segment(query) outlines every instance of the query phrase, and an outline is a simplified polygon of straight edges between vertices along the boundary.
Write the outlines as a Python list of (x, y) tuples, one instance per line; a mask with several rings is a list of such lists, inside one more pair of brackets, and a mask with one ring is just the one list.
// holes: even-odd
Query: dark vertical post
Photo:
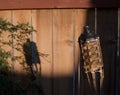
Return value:
[(116, 64), (115, 69), (115, 84), (114, 91), (115, 95), (119, 95), (120, 94), (119, 89), (119, 81), (120, 83), (119, 79), (120, 77), (119, 76), (120, 62), (120, 9), (118, 7), (118, 29), (117, 33), (118, 31), (117, 36), (117, 42), (116, 55), (116, 62), (115, 66)]

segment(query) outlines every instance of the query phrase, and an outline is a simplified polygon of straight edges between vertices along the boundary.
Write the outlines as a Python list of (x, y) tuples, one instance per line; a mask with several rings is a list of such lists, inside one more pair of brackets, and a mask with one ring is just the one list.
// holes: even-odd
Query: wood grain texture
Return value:
[(115, 95), (119, 95), (120, 93), (119, 88), (120, 90), (120, 79), (119, 81), (120, 77), (119, 75), (120, 71), (120, 10), (118, 7), (118, 28), (117, 41), (117, 46), (116, 57), (116, 61), (115, 65), (116, 63), (115, 70)]
[(83, 31), (84, 27), (86, 24), (87, 11), (89, 10), (85, 9), (75, 9), (74, 12), (74, 25), (75, 37), (74, 41), (75, 47), (74, 46), (75, 50), (75, 55), (74, 53), (75, 57), (74, 55), (75, 67), (75, 73), (76, 71), (75, 77), (76, 75), (75, 84), (76, 82), (75, 87), (76, 87), (75, 90), (76, 95), (78, 95), (84, 91), (81, 89), (85, 89), (81, 87), (83, 82), (84, 81), (80, 82), (80, 75), (81, 77), (80, 70), (80, 51), (78, 39), (81, 34)]
[[(78, 39), (80, 35), (83, 31), (83, 27), (86, 25), (89, 25), (91, 30), (95, 30), (95, 9), (47, 9), (44, 9), (40, 10), (20, 10), (4, 11), (0, 11), (0, 17), (4, 18), (9, 21), (13, 21), (14, 25), (18, 22), (27, 23), (25, 22), (30, 22), (30, 24), (38, 31), (34, 33), (33, 33), (31, 37), (34, 42), (35, 42), (37, 46), (38, 52), (40, 52), (40, 56), (39, 57), (41, 62), (39, 66), (40, 72), (39, 79), (42, 84), (42, 88), (44, 93), (44, 95), (72, 95), (73, 91), (77, 92), (76, 95), (87, 95), (91, 94), (94, 95), (94, 90), (90, 88), (86, 75), (82, 72), (80, 72), (81, 68), (78, 68), (80, 59), (80, 52), (79, 48)], [(114, 95), (114, 78), (115, 74), (114, 74), (116, 66), (115, 67), (116, 49), (116, 42), (112, 40), (116, 40), (118, 28), (117, 9), (97, 9), (97, 24), (97, 32), (100, 37), (101, 45), (103, 54), (103, 58), (105, 70), (105, 76), (103, 88), (103, 93), (106, 95)], [(24, 72), (21, 66), (17, 63), (15, 63), (15, 71), (16, 71), (20, 73)], [(74, 0), (68, 0), (63, 4), (68, 4), (69, 1), (74, 2)], [(21, 54), (16, 51), (14, 53), (15, 55), (19, 55)], [(73, 89), (74, 86), (79, 89), (76, 91), (74, 87)], [(8, 40), (6, 34), (5, 35), (5, 39)], [(66, 6), (58, 6), (62, 8)], [(12, 49), (8, 47), (4, 47), (8, 49)], [(69, 8), (71, 6), (73, 5), (69, 5)], [(36, 0), (33, 2), (37, 2)], [(79, 0), (75, 1), (79, 2)], [(59, 2), (63, 2), (65, 1), (61, 1)], [(14, 6), (11, 8), (15, 8)], [(34, 5), (33, 8), (35, 8)], [(38, 7), (37, 5), (36, 8)]]
[[(83, 62), (80, 62), (81, 60), (80, 61), (81, 55), (81, 53), (78, 54), (80, 54), (79, 57), (80, 55), (79, 59), (80, 64), (79, 67), (80, 65), (79, 70), (80, 68), (79, 75), (80, 73), (79, 77), (80, 75), (80, 82), (79, 80), (80, 84), (79, 90), (80, 88), (79, 94), (83, 95), (87, 95), (92, 94), (93, 95), (97, 95), (93, 86), (93, 81), (94, 81), (91, 77), (90, 75), (90, 77), (91, 81), (90, 79), (91, 84), (89, 84), (89, 81), (87, 80), (89, 80), (86, 73), (85, 72), (84, 68), (82, 67), (84, 66)], [(80, 17), (84, 17), (84, 20), (81, 21), (83, 22), (79, 21), (80, 24), (81, 22), (81, 32), (84, 32), (84, 28), (85, 26), (89, 26), (90, 30), (90, 31), (94, 31), (95, 29), (95, 9), (88, 9), (84, 10), (86, 12), (84, 14), (82, 13), (77, 14), (82, 16)], [(79, 49), (80, 51), (80, 47), (79, 45)], [(77, 16), (76, 20), (78, 18)], [(87, 92), (86, 90), (87, 88)], [(77, 24), (76, 25), (77, 27)]]
[[(15, 25), (19, 23), (30, 23), (30, 10), (15, 10), (13, 11), (12, 12), (12, 19), (13, 19), (12, 23)], [(21, 73), (21, 74), (26, 72), (23, 70), (23, 66), (18, 62), (16, 62), (18, 61), (14, 62), (14, 67), (15, 73), (19, 73), (17, 74)], [(18, 51), (14, 49), (14, 56), (24, 56), (24, 54), (23, 54)], [(14, 41), (13, 39), (14, 43), (17, 43)]]
[(13, 1), (7, 0), (0, 0), (1, 4), (0, 2), (0, 8), (1, 10), (6, 9), (31, 9), (46, 8), (114, 8), (112, 7), (116, 8), (120, 6), (120, 1), (116, 0), (93, 0), (95, 1), (91, 0), (64, 0), (66, 1), (62, 0), (31, 0), (27, 1), (27, 0), (26, 1), (22, 0), (11, 0)]
[(52, 19), (52, 10), (34, 10), (33, 13), (33, 24), (34, 22), (33, 26), (36, 27), (37, 32), (36, 33), (36, 42), (38, 50), (39, 53), (40, 51), (40, 62), (41, 60), (40, 67), (41, 65), (40, 69), (41, 67), (40, 71), (41, 75), (40, 78), (41, 76), (41, 81), (43, 89), (44, 95), (53, 95), (52, 92), (52, 78), (53, 62), (52, 55), (53, 57), (52, 51), (53, 53), (52, 42), (52, 36), (53, 38), (52, 31), (52, 24), (53, 26)]
[(73, 29), (73, 10), (69, 10), (65, 9), (66, 10), (54, 10), (53, 15), (53, 45), (54, 67), (54, 95), (72, 95), (72, 87), (73, 71), (74, 73), (73, 69), (74, 63), (73, 59), (74, 61), (73, 52), (73, 38), (74, 34)]
[(0, 18), (2, 18), (6, 20), (11, 22), (11, 11), (9, 10), (5, 11), (0, 11)]
[[(2, 18), (7, 21), (11, 22), (11, 17), (12, 19), (11, 12), (12, 11), (0, 11), (0, 18)], [(10, 33), (6, 31), (7, 32), (3, 31), (2, 38), (4, 41), (9, 41), (10, 39), (9, 40), (8, 36)], [(11, 51), (13, 49), (9, 46), (3, 46), (2, 48), (7, 51)], [(7, 61), (9, 62), (9, 66), (12, 67), (12, 62), (11, 58)]]
[(115, 59), (116, 53), (116, 48), (117, 44), (115, 40), (116, 40), (117, 36), (118, 26), (118, 16), (117, 9), (113, 9), (109, 10), (105, 9), (100, 9), (98, 10), (97, 19), (98, 23), (97, 23), (98, 25), (97, 30), (100, 37), (102, 50), (103, 55), (104, 67), (104, 76), (105, 74), (104, 78), (103, 91), (104, 94), (114, 95), (114, 85), (115, 81), (114, 83), (115, 67), (115, 63), (116, 57)]
[(88, 9), (86, 15), (86, 21), (85, 25), (88, 25), (91, 31), (95, 31), (95, 8), (93, 9)]

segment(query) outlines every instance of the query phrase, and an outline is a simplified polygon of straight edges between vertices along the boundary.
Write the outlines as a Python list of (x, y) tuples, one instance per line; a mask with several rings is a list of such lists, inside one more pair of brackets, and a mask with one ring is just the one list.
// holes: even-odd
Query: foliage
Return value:
[[(20, 65), (21, 64), (24, 66), (25, 62), (25, 60), (23, 60), (22, 56), (15, 56), (11, 54), (13, 53), (10, 51), (6, 51), (1, 47), (6, 46), (7, 46), (11, 47), (14, 51), (16, 50), (17, 52), (21, 52), (23, 54), (25, 53), (22, 51), (22, 47), (26, 40), (26, 39), (30, 38), (30, 34), (35, 31), (33, 27), (28, 24), (30, 23), (19, 23), (16, 25), (13, 24), (1, 18), (0, 19), (0, 44), (1, 48), (0, 52), (1, 51), (0, 53), (3, 55), (4, 55), (3, 57), (2, 55), (1, 58), (3, 62), (3, 60), (4, 59), (6, 60), (6, 61), (5, 64), (8, 64), (7, 63), (7, 58), (10, 57), (11, 57), (11, 60), (14, 61), (19, 61)], [(7, 35), (7, 40), (4, 39), (5, 34), (4, 36), (3, 34), (7, 33), (6, 34), (8, 33), (10, 35)], [(5, 56), (6, 55), (11, 55), (12, 56), (6, 56), (6, 58), (3, 58)], [(4, 63), (2, 62), (0, 63), (4, 64)], [(2, 53), (4, 52), (4, 54)], [(20, 61), (21, 60), (21, 62)]]
[[(26, 39), (30, 38), (31, 34), (31, 33), (36, 31), (33, 27), (28, 24), (30, 23), (19, 23), (16, 25), (15, 25), (8, 21), (1, 18), (0, 19), (0, 95), (27, 95), (26, 91), (25, 91), (28, 86), (30, 86), (31, 83), (30, 80), (27, 80), (28, 85), (25, 89), (24, 86), (23, 84), (22, 86), (21, 80), (14, 80), (12, 75), (12, 77), (10, 76), (12, 66), (9, 63), (13, 61), (16, 62), (16, 61), (23, 66), (24, 70), (26, 70), (28, 73), (28, 67), (26, 67), (25, 62), (25, 60), (23, 56), (21, 56), (24, 55), (24, 53), (22, 47), (26, 40)], [(22, 54), (23, 55), (20, 56), (14, 55), (13, 52), (16, 51)], [(5, 49), (5, 47), (8, 48), (10, 49)], [(7, 40), (5, 39), (6, 37), (7, 39)], [(42, 87), (38, 88), (41, 89), (41, 88)], [(42, 93), (41, 95), (43, 95)]]

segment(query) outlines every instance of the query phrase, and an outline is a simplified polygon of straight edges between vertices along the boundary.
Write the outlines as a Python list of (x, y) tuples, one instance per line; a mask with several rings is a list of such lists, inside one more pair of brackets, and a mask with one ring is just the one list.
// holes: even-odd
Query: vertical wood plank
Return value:
[(102, 50), (103, 54), (104, 68), (104, 82), (103, 86), (104, 94), (107, 95), (114, 95), (114, 80), (115, 66), (116, 48), (117, 44), (115, 40), (116, 40), (117, 36), (118, 27), (117, 23), (118, 25), (118, 16), (117, 9), (99, 9), (97, 13), (98, 13), (97, 16), (98, 14), (97, 18), (98, 22), (97, 24), (98, 24), (97, 30), (100, 36)]
[[(12, 15), (13, 17), (12, 16), (13, 22), (11, 22), (15, 25), (19, 23), (29, 23), (30, 21), (30, 10), (14, 10)], [(14, 67), (15, 73), (22, 74), (26, 72), (23, 70), (23, 66), (18, 62), (14, 62)], [(20, 55), (25, 56), (23, 55), (19, 52), (16, 50), (14, 50), (14, 56), (22, 56)]]
[(87, 25), (91, 28), (89, 29), (93, 31), (95, 30), (95, 9), (89, 9), (88, 8), (86, 17), (86, 21), (85, 25)]
[[(0, 18), (2, 18), (7, 21), (11, 22), (11, 11), (9, 10), (7, 11), (0, 11)], [(6, 32), (4, 33), (3, 34), (4, 39), (8, 41), (8, 33)], [(9, 48), (10, 50), (10, 47), (5, 47), (8, 49)], [(6, 33), (7, 33), (7, 34), (6, 35)]]
[[(95, 9), (82, 9), (84, 10), (77, 12), (79, 13), (75, 15), (77, 16), (76, 18), (76, 22), (77, 22), (75, 26), (76, 26), (76, 27), (76, 31), (78, 29), (79, 31), (80, 32), (76, 32), (76, 37), (78, 37), (78, 39), (80, 35), (84, 30), (84, 26), (87, 26), (85, 25), (89, 26), (91, 31), (94, 31), (95, 29)], [(96, 95), (96, 94), (95, 90), (92, 84), (93, 81), (96, 81), (94, 80), (91, 78), (90, 77), (91, 81), (90, 80), (91, 84), (89, 84), (88, 78), (83, 67), (84, 66), (83, 62), (80, 62), (80, 54), (79, 57), (80, 66), (78, 71), (80, 75), (77, 76), (80, 76), (80, 80), (78, 81), (80, 85), (79, 90), (79, 94), (84, 95), (90, 95), (88, 94)], [(78, 20), (78, 16), (79, 16), (79, 19), (80, 19), (80, 16), (82, 20), (81, 20)], [(78, 47), (76, 44), (76, 49)], [(80, 46), (79, 48), (79, 53), (80, 51)], [(77, 28), (78, 26), (80, 29)], [(76, 60), (78, 60), (77, 58)], [(86, 90), (87, 88), (87, 92)], [(78, 35), (79, 33), (79, 36)]]
[(36, 42), (38, 50), (40, 53), (40, 59), (41, 63), (40, 64), (41, 68), (40, 66), (41, 70), (40, 69), (41, 76), (40, 76), (41, 78), (42, 87), (44, 94), (45, 95), (53, 95), (52, 92), (52, 69), (53, 71), (52, 64), (53, 66), (52, 57), (52, 35), (53, 37), (52, 32), (52, 24), (53, 26), (52, 19), (52, 10), (34, 10), (33, 13), (33, 26), (35, 26), (37, 31), (35, 35), (36, 35), (36, 38), (33, 39), (36, 39)]
[(73, 63), (74, 65), (73, 60), (74, 60), (73, 53), (73, 34), (74, 36), (73, 29), (73, 10), (66, 10), (68, 9), (61, 10), (57, 9), (59, 10), (54, 10), (53, 15), (53, 45), (54, 67), (54, 95), (72, 95), (73, 88), (72, 87), (73, 71)]
[(118, 17), (119, 15), (118, 20), (118, 52), (117, 50), (118, 55), (117, 58), (118, 56), (117, 61), (118, 67), (117, 71), (118, 69), (117, 77), (118, 75), (117, 79), (118, 78), (117, 80), (119, 80), (117, 86), (118, 84), (118, 86), (117, 90), (118, 88), (118, 94), (120, 94), (120, 89), (119, 91), (120, 87), (120, 80), (118, 79), (120, 79), (119, 75), (120, 71), (120, 8), (118, 8)]
[(118, 30), (118, 52), (117, 50), (118, 56), (118, 60), (117, 58), (118, 62), (117, 60), (118, 63), (116, 64), (119, 64), (118, 73), (118, 81), (119, 79), (118, 86), (118, 92), (119, 90), (118, 94), (120, 94), (120, 89), (119, 91), (120, 87), (120, 79), (119, 81), (120, 77), (119, 78), (120, 70), (120, 7), (119, 9), (118, 12), (119, 10), (118, 15), (119, 16), (118, 23), (119, 21)]
[(117, 41), (117, 53), (116, 58), (117, 56), (116, 61), (116, 67), (115, 65), (116, 69), (114, 70), (116, 70), (115, 74), (116, 72), (115, 76), (116, 74), (115, 79), (116, 77), (115, 84), (116, 82), (115, 86), (116, 90), (115, 88), (116, 93), (115, 91), (116, 94), (114, 95), (119, 95), (120, 93), (120, 89), (119, 91), (120, 87), (120, 79), (119, 81), (120, 77), (119, 75), (120, 73), (120, 8), (118, 8), (118, 28)]
[[(12, 19), (11, 15), (11, 11), (9, 10), (5, 11), (0, 11), (0, 18), (2, 18), (7, 21), (11, 22), (11, 17)], [(4, 39), (4, 41), (8, 41), (9, 40), (8, 37), (9, 33), (4, 31), (3, 30), (2, 39)], [(3, 49), (7, 51), (11, 51), (11, 47), (9, 46), (3, 46)], [(10, 68), (12, 64), (12, 63), (11, 59), (10, 57), (9, 62)]]
[(0, 18), (2, 18), (6, 20), (11, 22), (11, 11), (9, 10), (5, 11), (0, 11)]
[[(80, 88), (82, 85), (83, 82), (80, 82), (80, 75), (81, 77), (80, 72), (80, 50), (78, 40), (79, 37), (83, 31), (84, 27), (86, 23), (87, 9), (75, 9), (74, 15), (75, 14), (74, 18), (75, 24), (74, 22), (75, 32), (75, 43), (74, 41), (75, 45), (75, 57), (74, 55), (75, 65), (76, 78), (75, 82), (76, 80), (75, 85), (76, 83), (76, 89), (75, 87), (76, 91), (76, 95), (80, 95), (80, 94), (81, 93), (83, 92), (82, 87), (80, 90)], [(82, 94), (81, 95), (84, 95)]]

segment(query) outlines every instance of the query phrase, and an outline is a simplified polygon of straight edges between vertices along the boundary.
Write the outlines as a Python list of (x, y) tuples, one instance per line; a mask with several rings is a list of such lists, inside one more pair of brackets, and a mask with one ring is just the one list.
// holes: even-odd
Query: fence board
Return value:
[(114, 95), (119, 95), (120, 93), (120, 89), (119, 91), (120, 87), (120, 79), (119, 81), (120, 77), (119, 75), (120, 73), (120, 9), (118, 7), (118, 30), (117, 43), (117, 51), (116, 58), (117, 56), (116, 61), (116, 69), (114, 70), (116, 70), (115, 74), (116, 72), (115, 76), (116, 74), (115, 79), (116, 77), (115, 84), (116, 82), (115, 86), (116, 90), (115, 88), (116, 94)]
[(72, 86), (73, 64), (74, 64), (73, 61), (73, 31), (72, 26), (73, 28), (73, 22), (72, 18), (73, 14), (73, 10), (69, 10), (65, 9), (66, 10), (54, 10), (53, 15), (53, 41), (54, 45), (53, 46), (54, 62), (54, 95), (72, 95)]
[(8, 21), (11, 21), (11, 11), (9, 10), (5, 11), (0, 11), (0, 18), (2, 18)]
[[(30, 21), (30, 10), (14, 10), (12, 13), (12, 17), (13, 21), (12, 22), (13, 24), (24, 23), (29, 23)], [(20, 74), (21, 72), (21, 74), (26, 72), (23, 70), (23, 66), (20, 64), (18, 63), (20, 62), (14, 62), (14, 67), (15, 73), (16, 73)], [(14, 50), (14, 56), (25, 56), (16, 50)], [(14, 41), (14, 43), (15, 43), (15, 42)]]
[(37, 35), (36, 38), (36, 42), (38, 50), (40, 53), (40, 59), (41, 63), (40, 64), (41, 68), (40, 66), (41, 70), (40, 72), (41, 74), (41, 81), (44, 94), (45, 95), (53, 95), (52, 92), (52, 72), (53, 68), (52, 65), (53, 67), (52, 51), (53, 53), (52, 49), (53, 51), (52, 44), (53, 46), (52, 39), (53, 35), (52, 34), (52, 11), (50, 10), (35, 10), (37, 11), (33, 11), (33, 22), (36, 23), (32, 25), (35, 26), (37, 31), (36, 34)]
[[(119, 63), (118, 71), (118, 75), (116, 76), (119, 76), (120, 70), (120, 9), (118, 10), (119, 12), (118, 17), (119, 15), (118, 23), (119, 21), (118, 25), (119, 23), (118, 28), (119, 28), (118, 31), (118, 65)], [(119, 79), (120, 77), (118, 77), (119, 82), (118, 82), (117, 86), (118, 84), (118, 92), (119, 90), (118, 94), (120, 94), (120, 89), (119, 91), (120, 87), (120, 80)]]
[(117, 64), (119, 64), (118, 71), (118, 76), (117, 74), (119, 82), (118, 82), (117, 86), (118, 84), (118, 92), (119, 90), (118, 94), (120, 94), (120, 89), (119, 91), (120, 87), (120, 79), (119, 81), (120, 77), (119, 78), (120, 70), (120, 9), (118, 10), (119, 12), (118, 17), (119, 15), (118, 23), (119, 21), (118, 26), (118, 52), (117, 50), (118, 56), (116, 57), (118, 57), (117, 61), (118, 59), (117, 63), (118, 62)]
[(105, 95), (114, 95), (114, 78), (115, 66), (115, 62), (116, 58), (115, 60), (116, 52), (116, 46), (117, 44), (115, 40), (116, 40), (117, 36), (118, 27), (117, 26), (118, 21), (117, 17), (118, 19), (117, 14), (117, 9), (113, 9), (109, 10), (105, 9), (99, 9), (98, 12), (97, 17), (98, 23), (97, 23), (98, 25), (97, 30), (99, 34), (101, 39), (100, 39), (102, 43), (101, 43), (103, 55), (104, 67), (104, 74), (105, 72), (104, 82), (103, 86), (104, 92)]
[[(78, 92), (82, 95), (89, 95), (87, 94), (97, 95), (94, 88), (92, 84), (94, 80), (90, 78), (91, 79), (90, 83), (91, 81), (91, 84), (89, 84), (88, 78), (85, 72), (83, 67), (83, 63), (81, 61), (80, 66), (80, 84), (81, 82), (80, 87), (80, 92)], [(85, 25), (89, 26), (90, 30), (91, 31), (95, 31), (95, 9), (87, 9), (86, 11), (84, 24), (83, 24), (82, 28), (84, 29), (84, 26), (87, 26)], [(82, 32), (84, 31), (83, 29)], [(85, 90), (88, 89), (87, 91)]]
[(84, 27), (86, 23), (86, 19), (87, 15), (86, 16), (87, 12), (87, 8), (86, 10), (84, 9), (76, 9), (78, 10), (73, 10), (75, 11), (74, 14), (74, 24), (75, 30), (74, 28), (75, 34), (75, 43), (74, 41), (75, 45), (75, 55), (74, 53), (75, 57), (74, 55), (75, 64), (76, 76), (76, 81), (75, 79), (76, 83), (76, 88), (75, 92), (76, 90), (76, 95), (78, 95), (83, 92), (82, 89), (85, 89), (79, 86), (82, 85), (83, 82), (80, 82), (80, 75), (81, 77), (80, 72), (80, 50), (79, 46), (78, 39), (80, 35), (83, 31), (84, 28), (82, 27)]
[[(11, 22), (11, 17), (12, 19), (11, 15), (11, 11), (7, 10), (9, 11), (0, 11), (0, 18), (4, 18), (3, 19), (8, 21)], [(2, 36), (2, 38), (5, 40), (3, 41), (8, 41), (9, 40), (8, 37), (9, 33), (4, 31), (2, 32), (4, 32)], [(4, 49), (7, 51), (11, 51), (12, 50), (10, 46), (3, 46), (3, 50)], [(11, 57), (9, 60), (9, 65), (12, 67), (13, 64), (12, 63)]]
[(86, 15), (86, 21), (85, 25), (88, 25), (89, 26), (91, 31), (94, 31), (95, 29), (95, 9), (88, 9)]

